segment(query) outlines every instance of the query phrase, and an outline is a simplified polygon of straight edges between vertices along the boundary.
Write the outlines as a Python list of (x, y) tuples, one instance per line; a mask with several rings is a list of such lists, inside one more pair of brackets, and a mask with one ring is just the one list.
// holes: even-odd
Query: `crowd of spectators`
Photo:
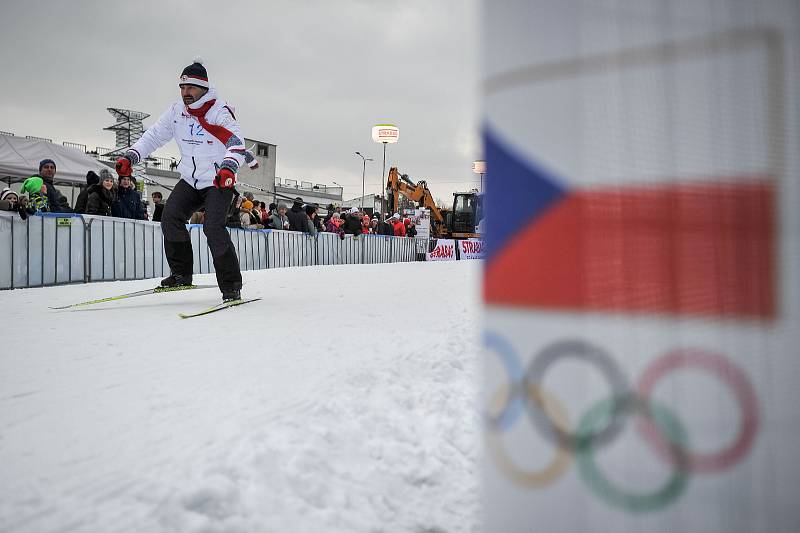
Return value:
[[(323, 232), (334, 233), (343, 238), (347, 235), (354, 235), (370, 234), (392, 236), (414, 237), (418, 234), (411, 218), (402, 218), (398, 213), (382, 216), (377, 213), (372, 216), (356, 207), (345, 210), (332, 204), (327, 206), (327, 214), (324, 218), (319, 215), (319, 206), (315, 204), (306, 204), (300, 196), (294, 199), (290, 208), (284, 202), (268, 204), (254, 199), (252, 193), (247, 192), (236, 196), (229, 212), (226, 226), (253, 229), (275, 229), (302, 232), (314, 236)], [(193, 214), (193, 219), (201, 213)]]
[[(68, 199), (55, 187), (54, 181), (57, 171), (56, 162), (51, 159), (44, 159), (39, 164), (38, 173), (31, 176), (23, 182), (19, 194), (7, 187), (0, 192), (0, 210), (15, 211), (24, 219), (29, 215), (43, 212), (89, 214), (141, 220), (148, 220), (147, 209), (136, 186), (135, 178), (130, 177), (119, 177), (116, 182), (109, 169), (100, 169), (99, 174), (90, 170), (86, 176), (86, 184), (77, 196), (74, 207), (70, 207)], [(155, 203), (157, 194), (161, 198), (161, 193), (153, 193)], [(161, 211), (156, 207), (155, 213), (160, 216)]]
[[(24, 181), (19, 194), (7, 187), (0, 192), (0, 210), (18, 212), (23, 219), (31, 214), (42, 212), (87, 214), (148, 221), (148, 213), (133, 177), (122, 176), (115, 180), (110, 170), (105, 168), (96, 173), (90, 170), (86, 176), (86, 186), (82, 188), (76, 199), (74, 207), (70, 207), (67, 198), (53, 185), (57, 169), (56, 163), (51, 158), (40, 161), (38, 172)], [(327, 214), (324, 218), (319, 215), (319, 206), (313, 203), (307, 204), (299, 197), (295, 198), (290, 208), (284, 203), (266, 203), (255, 199), (252, 193), (246, 192), (242, 195), (236, 194), (227, 218), (227, 226), (251, 229), (279, 229), (306, 233), (315, 236), (322, 232), (334, 233), (340, 236), (370, 234), (390, 236), (416, 236), (416, 228), (410, 218), (403, 218), (397, 213), (382, 216), (377, 213), (372, 216), (356, 207), (345, 210), (333, 205), (327, 205)], [(160, 221), (164, 206), (163, 195), (159, 192), (152, 192), (153, 221)], [(189, 222), (193, 224), (202, 224), (204, 220), (204, 209), (193, 214)]]

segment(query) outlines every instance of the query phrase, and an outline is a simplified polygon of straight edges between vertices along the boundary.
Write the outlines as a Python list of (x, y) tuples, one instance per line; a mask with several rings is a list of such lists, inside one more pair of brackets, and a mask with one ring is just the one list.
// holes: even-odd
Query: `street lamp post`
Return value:
[(482, 160), (477, 160), (473, 162), (473, 166), (472, 168), (474, 173), (480, 174), (480, 179), (481, 193), (483, 193), (483, 177), (486, 171), (486, 161)]
[(385, 200), (385, 188), (386, 172), (385, 168), (386, 164), (386, 145), (390, 143), (396, 143), (399, 139), (399, 129), (393, 124), (378, 124), (372, 127), (372, 137), (374, 141), (383, 144), (383, 173), (381, 179), (381, 191), (384, 191), (383, 197), (381, 203), (381, 209), (384, 214), (386, 209)]
[(332, 182), (333, 184), (338, 186), (341, 190), (342, 191), (340, 197), (341, 195), (342, 201), (343, 199), (343, 191), (344, 187), (340, 184), (335, 181), (332, 180)]
[[(361, 157), (363, 161), (362, 178), (362, 186), (361, 209), (363, 213), (364, 207), (365, 185), (365, 170), (367, 161), (373, 161), (373, 158), (365, 158), (360, 152), (356, 151), (355, 154)], [(374, 208), (374, 202), (373, 205)]]

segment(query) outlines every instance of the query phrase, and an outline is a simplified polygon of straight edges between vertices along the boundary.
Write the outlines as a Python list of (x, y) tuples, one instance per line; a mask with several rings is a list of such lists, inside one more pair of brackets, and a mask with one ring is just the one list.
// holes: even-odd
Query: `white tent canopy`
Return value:
[(77, 149), (62, 146), (46, 141), (13, 136), (0, 135), (0, 179), (5, 180), (10, 177), (12, 181), (19, 181), (37, 173), (40, 160), (48, 158), (54, 160), (57, 168), (55, 182), (67, 182), (75, 184), (85, 184), (87, 171), (92, 170), (98, 173), (101, 169), (109, 167)]

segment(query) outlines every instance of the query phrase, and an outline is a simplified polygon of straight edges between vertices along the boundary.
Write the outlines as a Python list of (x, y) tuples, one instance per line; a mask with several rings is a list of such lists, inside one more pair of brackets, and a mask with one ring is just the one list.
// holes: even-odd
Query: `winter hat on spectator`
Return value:
[(100, 182), (107, 180), (112, 180), (113, 182), (113, 176), (110, 171), (109, 169), (101, 169), (99, 179)]
[(247, 199), (242, 202), (241, 207), (241, 208), (246, 210), (248, 211), (252, 210), (253, 206), (253, 202), (248, 199)]
[(0, 200), (6, 200), (7, 198), (8, 197), (12, 195), (16, 198), (18, 198), (18, 195), (8, 187), (5, 187), (0, 194)]
[(100, 183), (100, 177), (93, 171), (91, 170), (87, 172), (86, 177), (86, 182), (87, 186), (89, 186)]
[(336, 219), (340, 219), (341, 217), (339, 213), (338, 212), (334, 212), (331, 218)]
[(199, 57), (194, 59), (192, 64), (184, 68), (179, 79), (179, 85), (192, 85), (208, 89), (209, 87), (208, 75), (203, 63), (203, 59)]
[(33, 176), (26, 179), (23, 183), (21, 190), (22, 193), (33, 194), (38, 194), (41, 192), (41, 188), (43, 184), (43, 179), (38, 176)]
[(400, 218), (400, 217), (399, 213), (393, 213), (395, 214), (391, 217), (394, 219), (399, 220)]
[(359, 211), (357, 207), (352, 207), (349, 211), (349, 212), (354, 214), (359, 212), (357, 211)]
[(403, 222), (405, 226), (409, 226), (411, 224), (411, 220), (409, 218), (405, 218), (403, 221)]
[(51, 164), (55, 167), (56, 167), (56, 163), (51, 159), (48, 158), (41, 160), (39, 164), (38, 171), (41, 172), (43, 166), (47, 164)]
[(254, 200), (254, 195), (252, 192), (248, 191), (247, 191), (243, 193), (244, 197), (252, 201)]

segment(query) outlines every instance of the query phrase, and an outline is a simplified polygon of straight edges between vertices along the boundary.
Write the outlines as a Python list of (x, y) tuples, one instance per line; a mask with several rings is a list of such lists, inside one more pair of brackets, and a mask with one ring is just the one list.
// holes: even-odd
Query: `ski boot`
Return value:
[(225, 303), (241, 299), (241, 293), (240, 289), (231, 289), (227, 290), (222, 290), (222, 297), (223, 303)]
[(161, 287), (171, 288), (175, 287), (188, 286), (192, 286), (192, 275), (184, 276), (172, 274), (168, 277), (162, 280), (160, 284)]

